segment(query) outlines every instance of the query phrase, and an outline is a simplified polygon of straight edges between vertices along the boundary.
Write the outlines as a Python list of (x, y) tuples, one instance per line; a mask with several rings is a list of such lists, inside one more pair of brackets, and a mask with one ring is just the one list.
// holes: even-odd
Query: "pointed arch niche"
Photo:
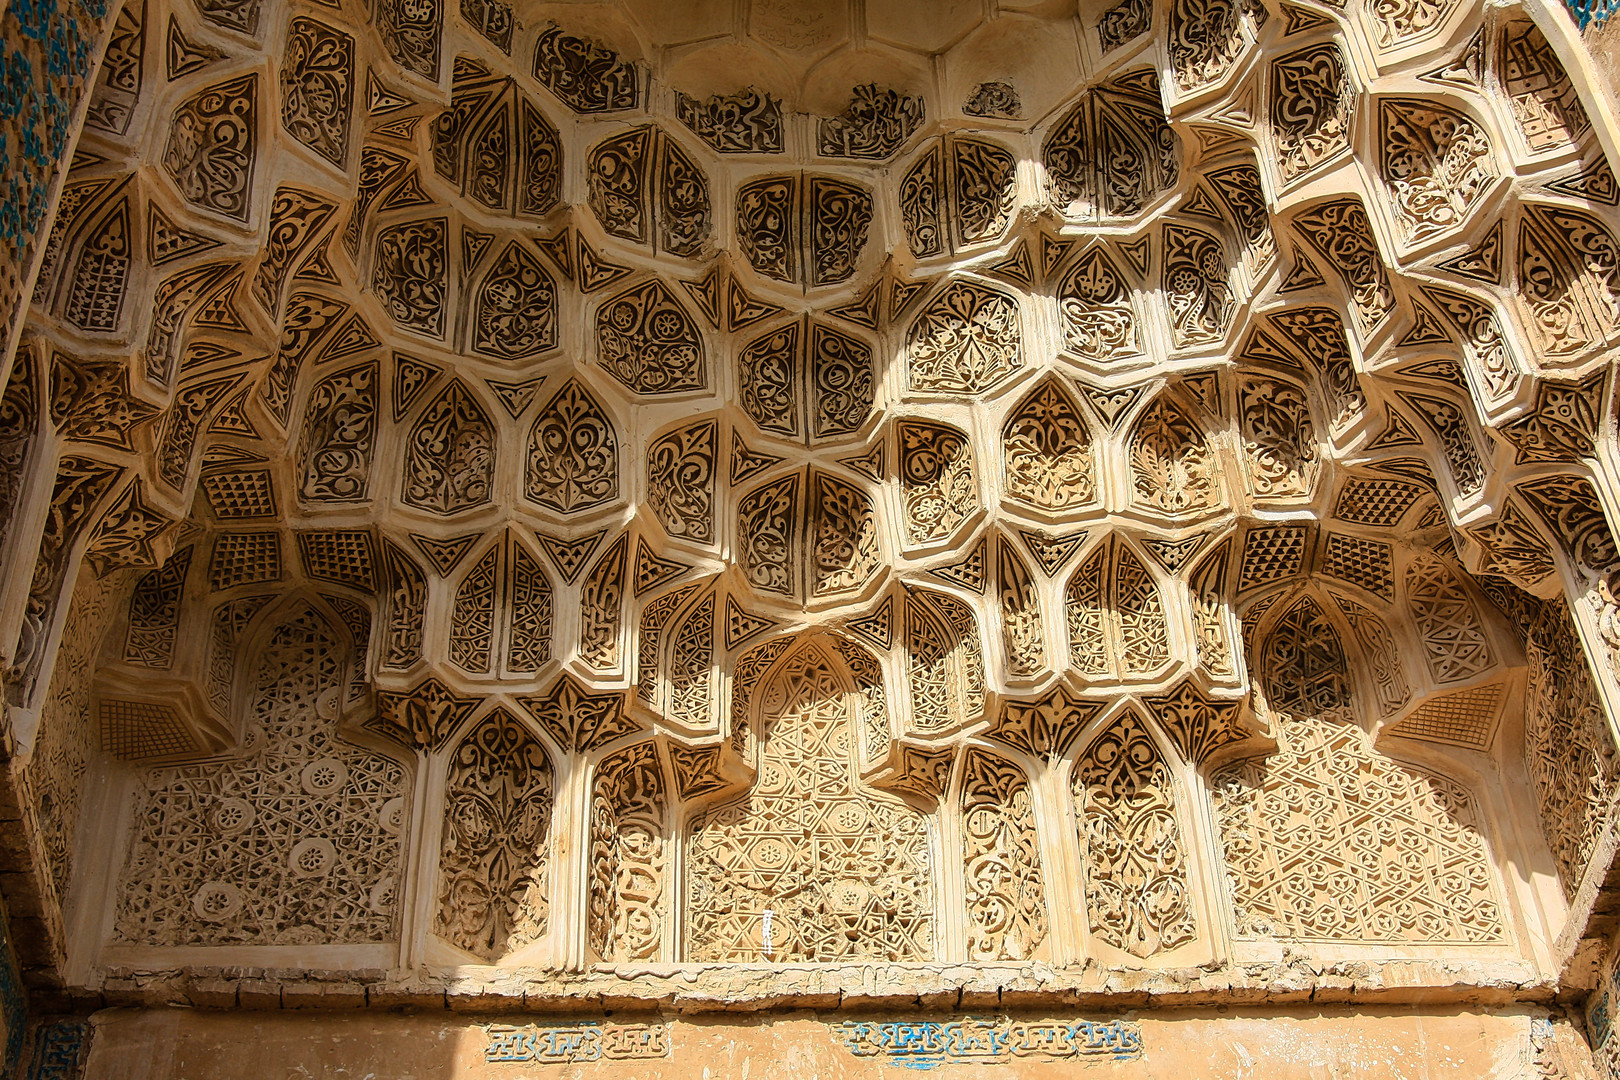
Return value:
[(1207, 776), (1217, 837), (1225, 869), (1228, 928), (1240, 955), (1247, 949), (1290, 942), (1367, 946), (1381, 950), (1431, 947), (1509, 947), (1516, 932), (1512, 885), (1503, 879), (1504, 843), (1491, 823), (1501, 787), (1480, 783), (1480, 761), (1469, 768), (1403, 740), (1399, 749), (1373, 738), (1379, 710), (1372, 688), (1377, 681), (1348, 618), (1325, 592), (1306, 586), (1279, 593), (1247, 628), (1250, 666), (1276, 742), (1275, 750), (1219, 764)]

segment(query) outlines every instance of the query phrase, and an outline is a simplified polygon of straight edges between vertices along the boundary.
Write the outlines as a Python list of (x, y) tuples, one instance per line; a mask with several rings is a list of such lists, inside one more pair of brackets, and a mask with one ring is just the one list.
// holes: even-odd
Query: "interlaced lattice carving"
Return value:
[(1087, 680), (1132, 679), (1157, 674), (1170, 659), (1168, 628), (1164, 606), (1157, 585), (1139, 558), (1127, 546), (1115, 539), (1099, 545), (1076, 569), (1064, 597), (1071, 665)]
[(1367, 746), (1367, 735), (1356, 725), (1308, 716), (1280, 720), (1280, 750), (1267, 758), (1250, 758), (1219, 770), (1210, 779), (1239, 936), (1248, 938), (1422, 944), (1499, 942), (1506, 935), (1496, 873), (1490, 861), (1474, 796), (1453, 780), (1382, 755)]
[[(757, 705), (764, 723), (759, 742), (759, 781), (744, 799), (704, 813), (692, 825), (687, 854), (687, 948), (690, 961), (769, 962), (848, 960), (926, 960), (933, 957), (935, 938), (931, 857), (926, 823), (919, 813), (858, 783), (850, 702), (837, 662), (812, 643), (795, 652), (761, 688)], [(765, 910), (773, 912), (767, 939)]]
[(1406, 570), (1405, 589), (1424, 647), (1425, 660), (1435, 681), (1441, 683), (1461, 681), (1482, 673), (1495, 665), (1495, 656), (1473, 600), (1458, 579), (1440, 560), (1431, 557), (1417, 559)]
[(1330, 716), (1344, 719), (1351, 705), (1351, 683), (1348, 663), (1335, 626), (1316, 601), (1308, 596), (1297, 601), (1273, 626), (1258, 664), (1270, 707), (1282, 713), (1299, 716)]
[(310, 607), (293, 610), (255, 656), (241, 751), (226, 759), (147, 770), (137, 786), (136, 836), (119, 883), (115, 934), (123, 942), (154, 945), (253, 944), (332, 944), (389, 940), (397, 931), (397, 897), (407, 805), (404, 770), (390, 759), (338, 740), (334, 709), (344, 667), (336, 636)]
[(938, 729), (976, 718), (983, 710), (985, 694), (985, 674), (980, 630), (970, 607), (955, 598), (939, 592), (916, 590), (907, 592), (905, 607), (905, 637), (913, 725), (921, 730)]
[[(85, 578), (74, 590), (72, 607), (64, 629), (32, 756), (25, 774), (35, 797), (46, 872), (42, 879), (55, 893), (58, 902), (67, 895), (76, 859), (74, 839), (85, 795), (85, 780), (92, 765), (97, 740), (90, 709), (94, 669), (107, 625), (111, 622), (120, 574), (103, 579)], [(103, 736), (102, 747), (110, 750), (110, 740)]]

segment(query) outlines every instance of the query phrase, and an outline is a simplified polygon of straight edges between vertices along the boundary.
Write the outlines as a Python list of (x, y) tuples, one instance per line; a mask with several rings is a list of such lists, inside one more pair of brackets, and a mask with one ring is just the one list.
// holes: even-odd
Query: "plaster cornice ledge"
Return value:
[(444, 969), (413, 973), (292, 971), (248, 968), (108, 969), (98, 989), (74, 991), (75, 1006), (189, 1006), (207, 1008), (307, 1008), (446, 1009), (465, 1013), (652, 1011), (694, 1014), (794, 1009), (843, 1010), (1034, 1008), (1104, 1010), (1285, 1003), (1483, 1006), (1553, 1002), (1559, 985), (1524, 960), (1501, 958), (1470, 960), (1356, 960), (1316, 965), (1299, 955), (1275, 962), (1155, 969), (1112, 967), (1089, 963), (1059, 970), (1042, 964), (812, 965), (764, 966), (638, 965), (563, 974), (532, 969)]

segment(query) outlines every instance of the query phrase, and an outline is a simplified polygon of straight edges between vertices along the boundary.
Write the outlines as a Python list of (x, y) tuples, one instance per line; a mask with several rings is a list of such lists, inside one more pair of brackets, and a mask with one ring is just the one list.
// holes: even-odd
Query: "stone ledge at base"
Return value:
[(800, 1009), (1057, 1007), (1106, 1009), (1312, 1003), (1490, 1005), (1549, 1003), (1560, 999), (1557, 983), (1524, 961), (1500, 958), (1473, 960), (1362, 960), (1322, 963), (1296, 955), (1271, 963), (1147, 970), (1087, 964), (1061, 970), (1041, 964), (818, 965), (748, 966), (663, 965), (605, 966), (571, 974), (531, 968), (430, 969), (410, 974), (373, 970), (329, 971), (248, 967), (110, 968), (98, 988), (72, 988), (55, 1005), (80, 1011), (107, 1006), (179, 1006), (263, 1009), (448, 1009), (460, 1012), (558, 1011), (667, 1009), (682, 1014)]
[(1568, 1019), (1555, 1009), (1521, 1004), (1492, 1009), (1445, 1007), (1127, 1010), (1081, 1016), (1066, 1010), (871, 1011), (828, 1015), (811, 1010), (752, 1017), (555, 1014), (479, 1018), (428, 1014), (248, 1014), (179, 1009), (113, 1009), (96, 1013), (85, 1080), (168, 1080), (246, 1076), (370, 1076), (380, 1080), (513, 1080), (552, 1077), (657, 1080), (767, 1076), (774, 1080), (892, 1076), (895, 1065), (924, 1070), (945, 1064), (955, 1080), (1071, 1075), (1094, 1077), (1176, 1076), (1182, 1080), (1251, 1076), (1287, 1080), (1334, 1076), (1444, 1080), (1546, 1076), (1589, 1078), (1589, 1059)]

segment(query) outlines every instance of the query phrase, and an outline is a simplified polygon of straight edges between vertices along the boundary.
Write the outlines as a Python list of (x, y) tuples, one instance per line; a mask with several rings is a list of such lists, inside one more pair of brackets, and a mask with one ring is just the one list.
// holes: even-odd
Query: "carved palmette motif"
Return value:
[(1248, 465), (1248, 480), (1257, 498), (1264, 499), (1309, 495), (1313, 490), (1320, 467), (1310, 407), (1303, 388), (1291, 382), (1277, 378), (1248, 377), (1239, 382), (1239, 410)]
[(1010, 153), (995, 144), (976, 139), (948, 138), (942, 144), (931, 146), (903, 178), (899, 193), (901, 211), (912, 253), (922, 258), (998, 238), (1007, 225), (1016, 196), (1014, 159)]
[(876, 511), (871, 497), (856, 487), (828, 473), (813, 470), (807, 475), (797, 474), (766, 484), (743, 497), (737, 505), (737, 535), (740, 546), (739, 558), (750, 584), (759, 591), (815, 600), (861, 589), (881, 566), (882, 556)]
[(704, 346), (695, 323), (667, 287), (656, 280), (614, 296), (599, 309), (596, 320), (599, 361), (610, 374), (636, 393), (652, 395), (702, 389), (708, 385)]
[(550, 836), (555, 797), (552, 765), (540, 741), (511, 714), (498, 709), (469, 732), (452, 754), (446, 778), (445, 807), (433, 932), (451, 943), (486, 960), (494, 960), (537, 941), (545, 934), (550, 917), (549, 892)]
[(460, 10), (463, 18), (504, 53), (510, 55), (514, 19), (510, 6), (501, 0), (461, 0)]
[(591, 150), (587, 163), (588, 203), (607, 233), (678, 256), (699, 255), (712, 229), (708, 179), (677, 141), (651, 124), (607, 139)]
[(1019, 308), (1014, 297), (998, 289), (960, 280), (949, 283), (918, 313), (907, 334), (906, 349), (909, 383), (914, 390), (973, 395), (999, 383), (1023, 364), (1022, 341)]
[(162, 163), (187, 201), (196, 206), (245, 223), (249, 216), (251, 190), (257, 155), (257, 75), (252, 75), (210, 87), (183, 102), (174, 112)]
[[(429, 130), (435, 172), (486, 209), (541, 216), (555, 207), (561, 198), (563, 159), (559, 132), (543, 112), (517, 88), (514, 79), (456, 81), (449, 108), (435, 117)], [(368, 185), (362, 177), (362, 197)]]
[(1068, 391), (1054, 378), (1042, 382), (1009, 416), (1002, 433), (1002, 468), (1006, 493), (1010, 498), (1044, 511), (1062, 511), (1091, 504), (1096, 496), (1091, 434), (1085, 416)]
[(300, 467), (299, 498), (305, 502), (348, 501), (367, 498), (377, 424), (377, 366), (369, 363), (324, 378), (310, 391), (298, 456)]
[(1395, 311), (1396, 304), (1383, 257), (1374, 238), (1364, 207), (1356, 200), (1339, 200), (1318, 205), (1295, 218), (1294, 224), (1309, 244), (1322, 254), (1339, 273), (1350, 295), (1352, 314), (1363, 337), (1370, 335)]
[(1301, 50), (1274, 61), (1271, 68), (1271, 131), (1276, 147), (1276, 159), (1284, 182), (1292, 181), (1349, 149), (1348, 132), (1355, 89), (1345, 70), (1344, 59), (1336, 44), (1323, 44)]
[(1047, 662), (1040, 602), (1029, 572), (1011, 542), (1004, 538), (997, 543), (997, 578), (1002, 635), (1008, 676), (1012, 678), (1027, 678), (1039, 675)]
[(707, 544), (715, 537), (715, 502), (718, 443), (718, 423), (712, 419), (681, 428), (652, 442), (647, 451), (648, 501), (656, 517), (671, 536)]
[(850, 434), (862, 428), (871, 412), (875, 391), (872, 349), (860, 340), (815, 322), (807, 325), (789, 324), (752, 340), (738, 354), (739, 398), (744, 409), (762, 430), (784, 437), (812, 441)]
[(557, 306), (556, 285), (551, 275), (523, 245), (514, 240), (505, 249), (478, 286), (473, 305), (469, 347), (475, 352), (505, 360), (519, 360), (553, 348), (557, 343)]
[(699, 962), (912, 961), (932, 959), (935, 947), (932, 871), (927, 825), (920, 813), (857, 782), (850, 698), (841, 678), (842, 665), (815, 645), (806, 645), (787, 659), (759, 690), (758, 707), (764, 726), (760, 740), (759, 781), (745, 798), (706, 811), (693, 822), (686, 850), (686, 959)]
[(605, 760), (598, 768), (592, 792), (590, 886), (588, 932), (591, 949), (599, 959), (619, 962), (657, 959), (661, 953), (665, 915), (667, 848), (667, 781), (654, 744), (642, 743)]
[(875, 511), (871, 498), (854, 486), (825, 473), (811, 472), (813, 491), (807, 488), (807, 497), (811, 499), (808, 515), (807, 535), (808, 593), (814, 598), (860, 589), (880, 567), (882, 557)]
[(1486, 482), (1486, 471), (1467, 417), (1450, 400), (1413, 393), (1402, 395), (1403, 399), (1416, 408), (1422, 419), (1437, 437), (1452, 479), (1458, 490), (1465, 496), (1477, 494)]
[(1366, 404), (1366, 395), (1361, 386), (1349, 350), (1342, 320), (1332, 309), (1316, 307), (1289, 308), (1272, 316), (1271, 322), (1297, 350), (1318, 367), (1322, 376), (1322, 385), (1328, 400), (1329, 426), (1336, 431), (1360, 419)]
[(1457, 227), (1497, 174), (1490, 143), (1478, 125), (1461, 112), (1421, 100), (1384, 98), (1380, 102), (1381, 169), (1391, 192), (1405, 238), (1410, 244)]
[(892, 157), (923, 121), (926, 109), (922, 98), (903, 95), (893, 89), (867, 84), (854, 87), (850, 103), (840, 117), (820, 117), (816, 125), (817, 151), (822, 157), (883, 160)]
[(96, 509), (121, 478), (123, 469), (91, 458), (69, 455), (58, 460), (50, 502), (27, 595), (22, 627), (18, 639), (18, 667), (30, 685), (37, 674), (54, 624), (74, 547), (91, 523)]
[(582, 511), (616, 498), (619, 490), (617, 438), (610, 418), (585, 386), (575, 379), (569, 379), (542, 409), (532, 426), (527, 463), (525, 494), (539, 504), (565, 514)]
[(799, 547), (799, 494), (801, 478), (793, 475), (763, 486), (746, 495), (739, 501), (737, 513), (740, 561), (749, 582), (756, 590), (792, 596), (796, 588), (796, 552)]
[(553, 24), (543, 30), (536, 43), (533, 70), (535, 78), (572, 109), (580, 113), (598, 113), (619, 111), (635, 107), (640, 97), (640, 77), (636, 67), (602, 45), (566, 34)]
[(378, 233), (371, 282), (373, 289), (398, 327), (435, 338), (442, 338), (445, 332), (448, 283), (447, 223), (443, 218), (404, 223)]
[[(1519, 228), (1518, 286), (1519, 299), (1529, 315), (1528, 323), (1544, 352), (1558, 358), (1580, 353), (1611, 336), (1620, 323), (1620, 272), (1616, 268), (1616, 253), (1620, 248), (1612, 231), (1595, 217), (1567, 207), (1529, 206)], [(1486, 304), (1451, 304), (1446, 311), (1465, 334), (1471, 357), (1477, 354), (1493, 392), (1500, 394), (1512, 388), (1512, 357), (1507, 355), (1500, 328)]]
[(435, 514), (451, 514), (485, 503), (490, 496), (495, 463), (496, 432), (486, 412), (465, 385), (458, 381), (452, 383), (426, 408), (412, 429), (405, 453), (403, 501)]
[[(692, 13), (564, 13), (561, 28), (506, 0), (335, 0), (283, 10), (260, 0), (134, 0), (78, 26), (106, 48), (91, 86), (7, 82), (17, 221), (0, 214), (17, 281), (35, 280), (0, 418), (0, 545), (17, 568), (11, 702), (37, 731), (23, 772), (57, 904), (72, 881), (77, 808), (110, 754), (136, 796), (107, 831), (133, 840), (106, 922), (117, 947), (391, 947), (402, 925), (475, 963), (1014, 961), (1165, 963), (1224, 939), (1510, 947), (1473, 793), (1379, 753), (1375, 742), (1522, 757), (1561, 885), (1577, 899), (1603, 846), (1617, 780), (1604, 689), (1620, 656), (1619, 552), (1609, 522), (1610, 348), (1620, 336), (1619, 194), (1586, 83), (1522, 10), (1423, 0), (1296, 6), (1245, 0), (1123, 0), (1018, 13), (1019, 38), (930, 25), (932, 69), (897, 59), (890, 86), (836, 84), (857, 39), (886, 55), (909, 33), (873, 3), (849, 38), (832, 6), (759, 2), (680, 43), (665, 38)], [(749, 61), (712, 77), (763, 42), (814, 67), (806, 98)], [(73, 69), (93, 60), (52, 18), (21, 51)], [(338, 713), (420, 764), (420, 777), (341, 740)], [(400, 861), (412, 782), (426, 844), (446, 847)], [(1041, 846), (1074, 874), (1052, 915)], [(1191, 884), (1193, 848), (1220, 862)]]
[(907, 540), (913, 544), (927, 544), (950, 536), (979, 506), (973, 468), (973, 456), (967, 434), (950, 426), (918, 422), (901, 422), (896, 429), (899, 447), (901, 489), (904, 497)]
[(1169, 30), (1169, 51), (1171, 68), (1177, 88), (1184, 93), (1223, 81), (1247, 46), (1244, 6), (1236, 0), (1175, 0), (1170, 9)]
[(373, 22), (387, 52), (400, 67), (430, 81), (437, 81), (439, 74), (444, 0), (371, 0)]
[(736, 227), (739, 247), (757, 273), (778, 280), (820, 287), (849, 280), (864, 249), (873, 217), (873, 197), (867, 188), (831, 177), (793, 174), (764, 177), (741, 184), (736, 194)]
[(352, 37), (312, 19), (294, 18), (289, 25), (281, 74), (281, 120), (288, 133), (340, 168), (346, 164), (353, 99), (354, 69), (354, 45)]
[(117, 135), (127, 133), (142, 88), (146, 39), (146, 12), (145, 3), (124, 3), (113, 25), (85, 118), (86, 125)]
[(1149, 404), (1137, 422), (1129, 444), (1133, 500), (1149, 508), (1171, 514), (1200, 511), (1221, 505), (1224, 497), (1214, 454), (1197, 427), (1183, 410), (1173, 402), (1162, 397)]
[(1102, 248), (1098, 248), (1086, 253), (1063, 278), (1058, 291), (1059, 310), (1062, 318), (1065, 344), (1068, 350), (1086, 360), (1105, 361), (1142, 352), (1138, 318), (1127, 280)]
[(676, 110), (678, 118), (707, 144), (721, 153), (781, 153), (783, 149), (783, 115), (781, 103), (771, 95), (752, 87), (730, 96), (716, 95), (702, 102), (683, 94), (677, 94)]
[(1162, 280), (1171, 319), (1172, 342), (1178, 347), (1185, 348), (1216, 342), (1223, 338), (1231, 322), (1235, 301), (1229, 282), (1231, 271), (1222, 243), (1214, 235), (1199, 229), (1166, 225), (1163, 231), (1165, 253)]
[(1085, 892), (1090, 933), (1114, 948), (1145, 958), (1192, 941), (1197, 932), (1189, 880), (1188, 860), (1177, 812), (1177, 781), (1143, 722), (1135, 714), (1126, 713), (1104, 730), (1075, 764), (1072, 787), (1086, 873)]
[(1088, 93), (1051, 131), (1041, 149), (1051, 199), (1059, 211), (1072, 218), (1133, 217), (1177, 182), (1180, 168), (1180, 143), (1165, 119), (1155, 72), (1143, 69), (1120, 77)]
[(964, 879), (968, 920), (968, 955), (975, 960), (1021, 960), (1033, 958), (1046, 938), (1048, 926), (1040, 856), (1029, 786), (1022, 769), (1008, 760), (981, 750), (971, 750), (964, 758), (961, 806), (964, 842)]

